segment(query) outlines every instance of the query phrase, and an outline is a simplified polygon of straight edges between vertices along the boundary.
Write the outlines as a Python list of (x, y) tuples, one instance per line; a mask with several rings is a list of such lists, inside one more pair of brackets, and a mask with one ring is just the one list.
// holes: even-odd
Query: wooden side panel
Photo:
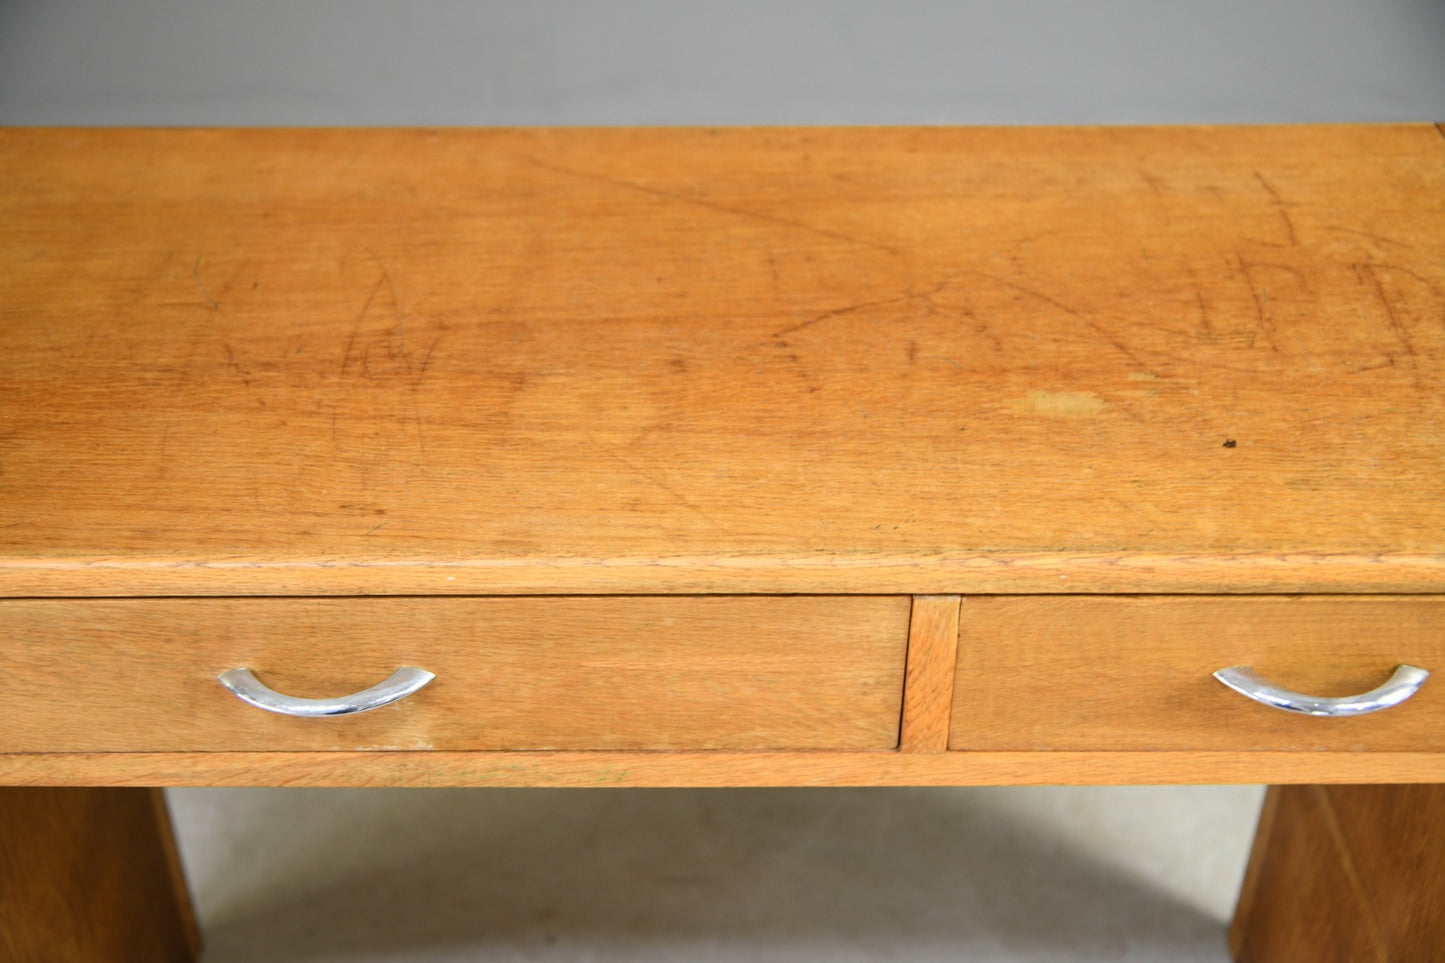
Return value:
[(1320, 789), (1334, 809), (1344, 842), (1352, 860), (1392, 963), (1439, 959), (1445, 951), (1445, 786), (1436, 784), (1408, 786), (1333, 786)]
[(900, 747), (903, 752), (940, 752), (947, 749), (949, 714), (951, 710), (957, 648), (960, 596), (916, 596), (913, 601), (910, 628)]
[[(455, 749), (892, 749), (898, 741), (909, 605), (908, 597), (481, 598), (0, 600), (0, 751)], [(402, 665), (418, 665), (438, 676), (428, 687), (390, 706), (349, 717), (298, 719), (258, 710), (230, 695), (215, 678), (226, 669), (246, 666), (276, 691), (303, 697), (339, 696), (374, 685)]]
[(161, 792), (153, 789), (0, 788), (0, 958), (17, 963), (183, 963), (197, 958), (199, 935), (178, 863)]
[(1296, 960), (1392, 963), (1434, 963), (1445, 945), (1445, 785), (1309, 786), (1273, 787), (1230, 934), (1231, 949), (1240, 963), (1291, 963)]
[(961, 633), (950, 748), (971, 750), (1402, 751), (1445, 752), (1445, 675), (1430, 680), (1405, 704), (1371, 715), (1334, 719), (1291, 714), (1252, 702), (1211, 678), (1217, 668), (1247, 664), (1279, 685), (1309, 694), (1339, 696), (1365, 692), (1383, 683), (1399, 663), (1410, 663), (1439, 673), (1445, 670), (1445, 598), (1435, 597), (1016, 597), (968, 598)]
[(1267, 856), (1281, 797), (1282, 785), (1272, 785), (1267, 788), (1257, 820), (1256, 829), (1244, 877), (1237, 895), (1234, 921), (1228, 933), (1229, 945), (1232, 954), (1238, 956), (1244, 931), (1239, 921), (1248, 917), (1255, 903), (1262, 877), (1263, 865)]

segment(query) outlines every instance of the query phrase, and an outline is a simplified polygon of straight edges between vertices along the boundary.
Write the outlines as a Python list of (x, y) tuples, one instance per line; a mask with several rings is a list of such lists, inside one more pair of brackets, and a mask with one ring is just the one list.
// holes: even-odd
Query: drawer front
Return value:
[[(909, 607), (908, 597), (707, 597), (0, 600), (0, 751), (103, 751), (415, 749), (882, 749), (897, 744)], [(436, 673), (432, 683), (398, 702), (362, 714), (296, 719), (243, 704), (217, 681), (218, 672), (244, 666), (279, 693), (308, 698), (333, 697), (365, 689), (407, 664)]]
[[(949, 747), (958, 750), (1302, 750), (1445, 751), (1445, 599), (1432, 597), (1060, 597), (967, 597), (962, 605)], [(1316, 696), (1343, 696), (1366, 692), (1382, 684), (1399, 664), (1416, 665), (1438, 674), (1403, 704), (1370, 714), (1345, 718), (1311, 717), (1257, 704), (1211, 677), (1216, 669), (1245, 664), (1279, 687)]]

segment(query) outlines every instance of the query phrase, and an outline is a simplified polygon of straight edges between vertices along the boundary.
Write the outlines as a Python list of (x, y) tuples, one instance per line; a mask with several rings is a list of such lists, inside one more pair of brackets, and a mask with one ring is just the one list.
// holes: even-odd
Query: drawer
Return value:
[[(1445, 751), (1445, 599), (1434, 597), (1036, 597), (967, 597), (962, 605), (949, 747), (958, 750), (1308, 750)], [(1316, 696), (1346, 696), (1375, 689), (1403, 662), (1439, 673), (1404, 703), (1372, 714), (1341, 718), (1312, 717), (1261, 705), (1227, 688), (1211, 676), (1219, 668), (1246, 664), (1278, 686)]]
[[(0, 751), (102, 751), (415, 749), (883, 749), (897, 745), (909, 610), (908, 597), (702, 597), (659, 597), (28, 600), (0, 600)], [(221, 671), (244, 666), (281, 694), (310, 698), (334, 697), (367, 688), (408, 664), (436, 673), (433, 682), (404, 699), (368, 712), (327, 718), (297, 718), (260, 710), (233, 696), (216, 678)]]

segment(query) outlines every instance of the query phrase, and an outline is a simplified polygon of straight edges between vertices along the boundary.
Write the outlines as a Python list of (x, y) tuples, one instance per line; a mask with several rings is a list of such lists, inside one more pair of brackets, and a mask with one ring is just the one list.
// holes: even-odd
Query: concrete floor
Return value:
[(987, 963), (1130, 961), (1225, 962), (1224, 931), (1240, 879), (1261, 795), (1260, 787), (1146, 787), (1142, 788), (741, 790), (174, 790), (170, 799), (207, 943), (204, 963), (426, 961), (981, 961)]

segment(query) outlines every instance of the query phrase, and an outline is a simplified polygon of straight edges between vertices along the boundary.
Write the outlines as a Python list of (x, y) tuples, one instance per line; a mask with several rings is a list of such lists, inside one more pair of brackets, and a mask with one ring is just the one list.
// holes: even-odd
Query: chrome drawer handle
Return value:
[(1226, 686), (1257, 702), (1283, 710), (1315, 716), (1336, 717), (1359, 715), (1374, 712), (1400, 704), (1415, 694), (1431, 673), (1423, 669), (1401, 664), (1383, 685), (1366, 693), (1353, 696), (1334, 698), (1312, 696), (1285, 689), (1271, 683), (1246, 666), (1237, 666), (1218, 670), (1212, 675)]
[(371, 710), (393, 703), (419, 690), (436, 677), (432, 672), (416, 667), (402, 667), (381, 683), (354, 694), (328, 699), (300, 698), (279, 693), (265, 685), (247, 668), (235, 668), (221, 673), (218, 677), (222, 684), (240, 699), (261, 709), (290, 716), (313, 717), (354, 714)]

